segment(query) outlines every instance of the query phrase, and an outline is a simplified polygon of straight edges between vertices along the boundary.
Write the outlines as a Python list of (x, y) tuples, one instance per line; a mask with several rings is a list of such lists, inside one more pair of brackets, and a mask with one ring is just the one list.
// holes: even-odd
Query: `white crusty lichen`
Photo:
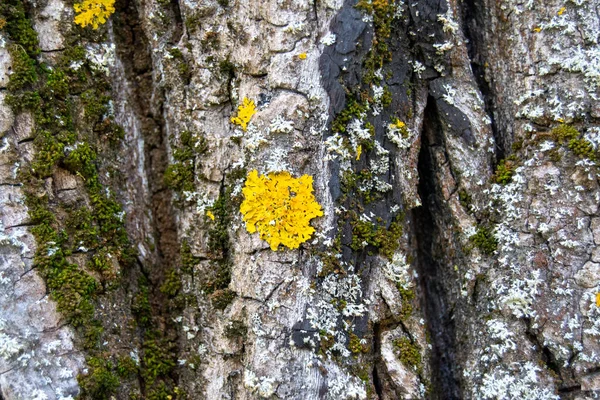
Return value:
[(387, 138), (399, 148), (402, 149), (408, 149), (412, 144), (412, 140), (414, 136), (413, 132), (401, 121), (397, 121), (396, 123), (392, 123), (388, 124), (387, 134)]
[(393, 255), (392, 261), (383, 264), (383, 271), (386, 278), (399, 285), (404, 289), (407, 289), (413, 286), (411, 270), (410, 269), (410, 264), (407, 262), (406, 257), (402, 252), (398, 252)]
[(327, 399), (332, 400), (348, 400), (353, 399), (362, 400), (367, 398), (367, 394), (364, 387), (364, 383), (357, 378), (347, 375), (338, 375), (328, 381), (328, 388)]
[(278, 115), (271, 123), (269, 128), (271, 133), (291, 133), (294, 129), (294, 125), (293, 121), (288, 120), (284, 119), (281, 115)]
[(546, 387), (540, 387), (539, 373), (542, 369), (529, 361), (522, 363), (512, 363), (510, 369), (502, 366), (498, 366), (488, 373), (484, 374), (481, 386), (476, 388), (477, 398), (483, 399), (498, 400), (526, 399), (529, 400), (560, 400), (559, 396), (555, 394), (553, 389)]
[(323, 37), (320, 41), (320, 42), (326, 46), (330, 46), (336, 43), (336, 39), (337, 39), (336, 35), (332, 33), (329, 33)]
[(244, 386), (252, 392), (261, 398), (268, 398), (272, 396), (275, 392), (277, 388), (277, 382), (275, 378), (268, 377), (264, 376), (257, 377), (255, 373), (249, 369), (245, 369), (244, 374)]

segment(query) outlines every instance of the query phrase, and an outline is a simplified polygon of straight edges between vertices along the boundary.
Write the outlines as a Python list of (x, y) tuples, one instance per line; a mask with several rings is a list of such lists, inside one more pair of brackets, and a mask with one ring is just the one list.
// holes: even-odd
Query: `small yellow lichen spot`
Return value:
[(561, 123), (564, 123), (564, 119), (562, 118), (558, 118), (555, 120)]
[(206, 217), (207, 215), (210, 219), (214, 221), (215, 219), (215, 217), (213, 213), (209, 210), (207, 211), (206, 212)]
[(243, 190), (244, 200), (239, 208), (249, 233), (259, 232), (261, 239), (266, 241), (274, 252), (281, 244), (291, 249), (296, 249), (302, 243), (310, 239), (315, 230), (310, 224), (311, 219), (323, 215), (321, 207), (314, 197), (313, 190), (313, 178), (309, 175), (304, 175), (299, 178), (292, 177), (289, 172), (270, 173), (266, 175), (260, 174), (255, 170), (249, 172)]
[(243, 131), (247, 131), (247, 126), (252, 116), (256, 113), (256, 109), (254, 101), (244, 97), (243, 102), (238, 107), (238, 112), (236, 117), (231, 117), (230, 121), (234, 124), (239, 125)]
[(599, 307), (600, 307), (600, 292), (596, 293), (596, 306)]
[(396, 119), (396, 121), (392, 124), (391, 125), (396, 128), (400, 130), (401, 130), (407, 127), (405, 123), (398, 119)]
[(362, 145), (358, 145), (357, 147), (356, 154), (357, 152), (356, 157), (357, 162), (359, 160), (362, 153)]
[(564, 14), (566, 11), (567, 10), (566, 7), (562, 7), (558, 12), (557, 14), (559, 15), (559, 16)]
[(115, 0), (84, 0), (83, 2), (74, 4), (74, 8), (76, 15), (74, 19), (75, 23), (83, 27), (91, 25), (93, 29), (98, 29), (99, 25), (103, 24), (108, 20), (106, 19), (116, 11), (114, 6)]
[(305, 53), (300, 53), (298, 56), (299, 59), (303, 60), (307, 58), (307, 54)]
[(542, 31), (542, 28), (540, 27), (536, 27), (532, 30), (537, 33), (538, 33)]

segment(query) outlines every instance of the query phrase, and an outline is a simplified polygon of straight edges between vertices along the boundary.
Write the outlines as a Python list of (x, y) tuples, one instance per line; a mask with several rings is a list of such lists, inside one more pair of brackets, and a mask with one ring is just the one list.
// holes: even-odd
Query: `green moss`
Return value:
[(498, 244), (497, 240), (494, 236), (493, 232), (488, 228), (484, 226), (480, 226), (475, 234), (470, 237), (469, 239), (476, 247), (480, 249), (483, 254), (492, 255), (497, 248)]
[(82, 143), (77, 145), (64, 159), (64, 164), (67, 169), (74, 174), (80, 175), (88, 180), (94, 178), (97, 173), (97, 169), (95, 163), (97, 156), (96, 152), (92, 149), (88, 143)]
[(81, 391), (80, 397), (86, 397), (97, 400), (108, 400), (116, 391), (119, 386), (120, 381), (114, 370), (114, 366), (112, 362), (104, 358), (98, 357), (91, 357), (87, 359), (88, 375), (79, 375), (78, 381)]
[(182, 272), (190, 274), (192, 273), (195, 266), (199, 264), (201, 258), (193, 256), (188, 240), (184, 239), (182, 242), (180, 251), (181, 263), (181, 268)]
[(581, 158), (586, 158), (590, 160), (595, 160), (596, 156), (594, 148), (592, 144), (587, 140), (583, 138), (577, 139), (571, 139), (568, 144), (569, 149), (577, 156)]
[(401, 308), (399, 316), (401, 320), (406, 321), (412, 314), (413, 310), (413, 306), (412, 304), (415, 298), (415, 294), (413, 290), (404, 287), (398, 284), (397, 288), (400, 294), (401, 300)]
[(345, 107), (335, 118), (332, 123), (332, 131), (335, 133), (341, 133), (346, 131), (346, 126), (352, 119), (356, 118), (360, 118), (362, 114), (366, 113), (367, 109), (368, 109), (366, 105), (359, 102), (353, 97), (349, 96)]
[[(39, 53), (36, 35), (27, 16), (26, 3), (19, 0), (5, 0), (0, 5), (0, 12), (7, 20), (6, 29), (10, 38), (9, 50), (13, 59), (13, 72), (10, 77), (7, 100), (15, 114), (28, 109), (34, 117), (35, 157), (29, 166), (23, 166), (20, 178), (23, 184), (32, 225), (31, 231), (38, 243), (33, 264), (45, 280), (50, 297), (56, 301), (58, 310), (76, 330), (82, 346), (91, 355), (88, 361), (90, 373), (79, 378), (83, 397), (98, 399), (110, 398), (120, 383), (110, 358), (98, 349), (105, 334), (101, 321), (96, 319), (94, 305), (100, 295), (113, 287), (118, 275), (114, 262), (118, 261), (121, 267), (126, 267), (134, 255), (125, 232), (121, 207), (100, 182), (97, 161), (107, 149), (106, 135), (122, 136), (122, 129), (118, 128), (109, 114), (110, 86), (105, 75), (92, 70), (85, 58), (85, 49), (79, 45), (72, 45), (52, 59), (52, 68), (35, 58)], [(90, 208), (74, 209), (45, 194), (44, 179), (52, 176), (59, 167), (83, 178)], [(76, 252), (84, 259), (83, 265), (72, 264), (69, 257)], [(78, 60), (80, 67), (76, 72), (70, 65)]]
[(497, 167), (494, 175), (492, 178), (495, 183), (502, 184), (504, 185), (510, 183), (516, 167), (515, 163), (513, 159), (505, 159), (500, 161)]
[(470, 206), (472, 203), (472, 198), (470, 194), (465, 190), (463, 189), (458, 190), (459, 200), (460, 203), (465, 209), (470, 210)]
[(418, 375), (421, 375), (423, 366), (422, 365), (421, 347), (417, 343), (406, 337), (402, 337), (393, 341), (393, 345), (398, 353), (399, 359), (401, 363), (417, 372)]
[(225, 336), (232, 339), (237, 338), (245, 338), (247, 334), (248, 328), (242, 321), (232, 321), (225, 329)]
[(162, 377), (168, 377), (174, 370), (176, 363), (176, 356), (174, 352), (175, 344), (162, 338), (160, 334), (156, 333), (155, 336), (158, 338), (150, 338), (144, 341), (143, 346), (142, 369), (142, 373), (146, 383), (152, 385), (156, 382), (160, 382)]
[(196, 157), (206, 152), (208, 148), (206, 140), (202, 137), (194, 133), (188, 131), (180, 132), (179, 144), (171, 137), (171, 145), (173, 149), (173, 158), (175, 162), (167, 167), (164, 177), (165, 184), (180, 195), (184, 192), (193, 192), (195, 189), (195, 169)]
[(348, 347), (353, 354), (368, 353), (369, 351), (369, 346), (366, 344), (361, 344), (360, 338), (355, 334), (352, 331), (349, 335), (349, 343)]
[(150, 305), (149, 296), (149, 289), (146, 280), (141, 278), (138, 282), (138, 291), (134, 297), (132, 301), (131, 309), (139, 325), (143, 327), (147, 327), (150, 326), (152, 315), (152, 310)]
[(165, 274), (166, 276), (164, 281), (160, 288), (160, 291), (168, 296), (168, 297), (173, 298), (178, 295), (182, 288), (182, 284), (180, 276), (175, 269), (172, 269)]
[(213, 307), (219, 310), (223, 310), (234, 300), (237, 295), (237, 293), (229, 289), (217, 289), (211, 294), (210, 298), (212, 302)]
[(572, 126), (564, 124), (562, 124), (554, 128), (551, 132), (553, 139), (558, 143), (562, 145), (567, 143), (572, 140), (580, 138), (580, 132)]
[(384, 89), (383, 96), (382, 94), (381, 102), (383, 107), (387, 107), (391, 105), (392, 101), (392, 94), (388, 87), (386, 86)]
[(122, 379), (128, 380), (133, 378), (137, 375), (138, 371), (138, 366), (136, 362), (129, 356), (120, 356), (117, 361), (116, 370), (117, 375)]
[(19, 0), (3, 0), (0, 4), (0, 15), (4, 16), (5, 25), (4, 29), (12, 40), (17, 43), (31, 56), (35, 56), (39, 54), (38, 39), (36, 31), (34, 30), (26, 12), (25, 3)]
[(398, 247), (402, 232), (402, 224), (398, 221), (392, 222), (388, 228), (368, 221), (362, 221), (356, 217), (351, 223), (352, 227), (352, 240), (350, 247), (355, 251), (363, 249), (367, 244), (378, 248), (381, 255), (391, 260), (395, 251)]
[(325, 355), (332, 348), (335, 343), (335, 337), (331, 334), (324, 331), (320, 331), (319, 334), (320, 338), (319, 347), (319, 352), (321, 355)]
[(38, 75), (36, 69), (36, 63), (29, 55), (22, 46), (13, 44), (8, 47), (12, 62), (12, 66), (10, 80), (7, 86), (8, 90), (12, 92), (13, 91), (20, 90), (35, 83), (38, 79)]
[(231, 202), (229, 199), (231, 196), (222, 191), (210, 210), (213, 214), (215, 218), (210, 225), (208, 233), (209, 237), (208, 246), (210, 251), (214, 253), (218, 257), (225, 257), (229, 248), (229, 235), (228, 230), (231, 220)]

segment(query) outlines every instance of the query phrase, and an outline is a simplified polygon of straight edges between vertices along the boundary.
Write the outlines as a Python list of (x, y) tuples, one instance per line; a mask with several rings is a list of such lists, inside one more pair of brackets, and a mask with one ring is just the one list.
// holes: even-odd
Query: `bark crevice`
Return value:
[(506, 157), (508, 150), (508, 138), (502, 135), (498, 126), (496, 111), (497, 107), (495, 103), (496, 96), (493, 93), (489, 76), (486, 78), (486, 67), (487, 63), (485, 51), (487, 44), (485, 39), (486, 29), (486, 18), (485, 13), (487, 12), (483, 3), (476, 0), (464, 0), (462, 3), (462, 23), (463, 33), (466, 39), (466, 45), (471, 68), (477, 85), (484, 102), (484, 109), (491, 121), (490, 125), (496, 144), (495, 151), (498, 161)]
[[(147, 286), (151, 324), (140, 323), (139, 332), (141, 342), (149, 341), (169, 344), (168, 358), (176, 359), (177, 350), (173, 347), (178, 343), (178, 333), (175, 326), (171, 323), (172, 316), (167, 295), (160, 290), (170, 271), (177, 268), (179, 257), (179, 249), (175, 216), (172, 203), (172, 192), (164, 184), (164, 174), (168, 164), (167, 139), (168, 135), (164, 115), (165, 92), (154, 83), (152, 51), (148, 38), (142, 27), (138, 9), (139, 5), (134, 0), (122, 0), (117, 3), (118, 11), (113, 25), (117, 55), (124, 67), (125, 77), (132, 89), (129, 103), (139, 121), (144, 160), (143, 170), (148, 184), (148, 210), (150, 214), (151, 233), (154, 245), (150, 254), (138, 258), (138, 270), (130, 274), (128, 290), (134, 295), (142, 293), (142, 287)], [(182, 21), (177, 0), (173, 0), (170, 5), (176, 17), (176, 23), (171, 32), (171, 39), (178, 41), (182, 33)], [(146, 396), (148, 388), (142, 371), (139, 378), (142, 395)], [(173, 368), (168, 377), (161, 378), (170, 379), (175, 385), (179, 379)]]
[(445, 145), (434, 99), (430, 97), (426, 106), (418, 165), (419, 179), (418, 191), (423, 204), (413, 210), (412, 215), (417, 251), (416, 267), (418, 272), (422, 306), (425, 313), (432, 346), (431, 365), (432, 377), (431, 399), (461, 399), (461, 392), (456, 364), (455, 328), (450, 304), (447, 277), (444, 270), (452, 268), (443, 257), (443, 230), (448, 225), (445, 219), (444, 200), (438, 183), (438, 171), (442, 167), (437, 164), (433, 152), (445, 151)]

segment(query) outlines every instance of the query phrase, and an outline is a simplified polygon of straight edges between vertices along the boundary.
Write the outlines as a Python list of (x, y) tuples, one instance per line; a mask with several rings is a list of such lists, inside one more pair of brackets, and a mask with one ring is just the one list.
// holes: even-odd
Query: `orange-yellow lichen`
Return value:
[(356, 151), (356, 159), (357, 161), (361, 159), (360, 158), (362, 153), (362, 145), (358, 145)]
[(292, 249), (298, 248), (300, 244), (310, 239), (315, 230), (310, 224), (311, 219), (323, 215), (321, 207), (316, 200), (313, 193), (313, 178), (309, 175), (304, 175), (299, 178), (292, 177), (289, 172), (280, 172), (263, 175), (254, 170), (249, 172), (243, 190), (244, 200), (239, 208), (246, 223), (246, 228), (249, 233), (259, 232), (261, 238), (268, 243), (273, 251), (277, 250), (280, 244)]
[(307, 58), (307, 54), (305, 53), (300, 53), (298, 56), (299, 59), (303, 60)]
[(238, 107), (238, 112), (236, 117), (231, 117), (230, 121), (234, 124), (239, 125), (243, 131), (247, 131), (247, 126), (252, 116), (256, 113), (256, 109), (254, 101), (249, 99), (245, 97), (242, 103)]
[(103, 24), (108, 20), (106, 19), (116, 11), (114, 6), (115, 0), (84, 0), (83, 2), (74, 4), (74, 9), (76, 13), (74, 20), (75, 23), (83, 27), (91, 25), (93, 29), (98, 29), (99, 25)]
[(600, 292), (598, 293), (596, 293), (596, 306), (599, 307), (600, 307)]

